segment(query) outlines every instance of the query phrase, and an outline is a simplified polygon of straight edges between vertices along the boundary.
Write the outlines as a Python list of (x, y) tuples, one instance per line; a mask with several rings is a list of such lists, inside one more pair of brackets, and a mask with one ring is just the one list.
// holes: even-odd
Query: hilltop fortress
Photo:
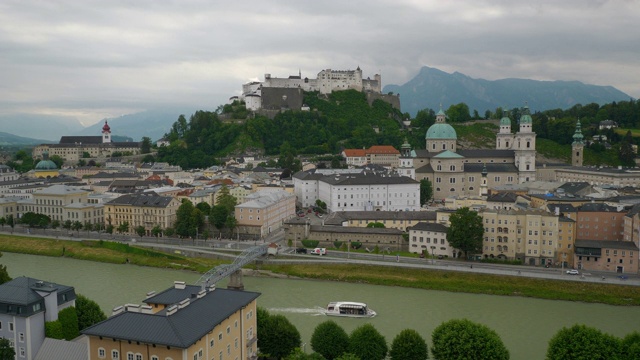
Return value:
[(297, 75), (292, 75), (286, 78), (273, 77), (269, 74), (265, 74), (263, 82), (256, 81), (243, 84), (241, 96), (232, 96), (229, 100), (229, 104), (237, 100), (245, 102), (246, 108), (253, 111), (264, 110), (280, 110), (285, 109), (306, 110), (303, 101), (303, 92), (312, 92), (316, 91), (322, 94), (329, 94), (334, 91), (347, 90), (351, 89), (366, 93), (369, 104), (378, 99), (391, 103), (395, 107), (400, 109), (399, 95), (381, 95), (381, 78), (380, 74), (375, 74), (373, 79), (369, 78), (364, 79), (360, 67), (355, 70), (337, 70), (327, 69), (320, 71), (315, 79), (301, 76), (301, 72)]

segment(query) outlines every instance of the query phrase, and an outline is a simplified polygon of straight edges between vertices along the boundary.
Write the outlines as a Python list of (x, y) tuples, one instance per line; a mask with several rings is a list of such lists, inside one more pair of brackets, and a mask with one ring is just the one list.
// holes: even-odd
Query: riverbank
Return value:
[[(517, 296), (546, 299), (576, 301), (614, 305), (636, 306), (640, 305), (640, 287), (555, 280), (545, 280), (514, 276), (503, 276), (427, 269), (409, 269), (384, 266), (369, 266), (357, 264), (316, 264), (284, 265), (262, 264), (257, 271), (244, 271), (249, 276), (270, 276), (284, 278), (300, 278), (403, 287), (456, 292), (510, 296)], [(63, 256), (77, 259), (120, 264), (126, 263), (152, 267), (188, 270), (203, 273), (220, 264), (222, 261), (200, 258), (191, 258), (158, 252), (114, 242), (102, 241), (73, 241), (0, 235), (0, 251), (59, 257)], [(256, 270), (257, 266), (248, 266), (248, 270)]]

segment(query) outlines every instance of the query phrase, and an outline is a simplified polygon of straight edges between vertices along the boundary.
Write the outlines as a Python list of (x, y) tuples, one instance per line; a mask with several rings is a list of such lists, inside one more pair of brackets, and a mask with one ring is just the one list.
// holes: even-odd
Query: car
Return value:
[(318, 255), (322, 256), (327, 254), (326, 248), (316, 248), (312, 250), (311, 250), (310, 254)]
[(574, 269), (570, 270), (568, 270), (567, 269), (566, 274), (573, 275), (579, 275), (579, 271)]
[(305, 254), (307, 253), (307, 249), (305, 248), (297, 248), (295, 251), (296, 253), (301, 254)]

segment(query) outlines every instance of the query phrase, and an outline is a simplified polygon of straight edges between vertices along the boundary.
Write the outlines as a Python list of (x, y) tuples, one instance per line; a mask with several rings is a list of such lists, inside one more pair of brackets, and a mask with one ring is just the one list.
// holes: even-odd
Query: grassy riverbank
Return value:
[[(397, 268), (385, 266), (373, 266), (332, 264), (274, 265), (260, 265), (260, 269), (283, 275), (303, 278), (393, 286), (459, 292), (511, 296), (520, 296), (547, 299), (589, 302), (616, 305), (640, 305), (640, 287), (588, 282), (533, 279), (528, 277), (488, 275), (463, 272)], [(59, 257), (64, 257), (108, 263), (129, 263), (144, 266), (189, 270), (202, 273), (218, 265), (219, 261), (200, 258), (187, 258), (182, 256), (153, 251), (114, 242), (92, 241), (72, 241), (4, 235), (0, 235), (0, 251)]]
[(115, 242), (87, 240), (83, 241), (75, 241), (5, 235), (0, 235), (0, 252), (9, 252), (56, 257), (65, 257), (100, 262), (120, 264), (128, 263), (143, 266), (188, 270), (203, 273), (221, 263), (215, 260), (199, 258), (191, 258), (154, 251)]

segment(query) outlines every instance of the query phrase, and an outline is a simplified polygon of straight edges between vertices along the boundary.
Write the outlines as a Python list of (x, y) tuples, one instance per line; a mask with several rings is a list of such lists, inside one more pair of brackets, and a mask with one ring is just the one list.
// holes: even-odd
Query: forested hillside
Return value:
[[(361, 148), (379, 144), (388, 144), (398, 148), (406, 137), (414, 148), (420, 149), (425, 147), (424, 136), (428, 128), (435, 120), (435, 111), (431, 109), (420, 110), (412, 121), (410, 131), (403, 130), (399, 121), (409, 117), (379, 99), (369, 106), (363, 93), (351, 90), (336, 92), (326, 97), (315, 93), (305, 93), (305, 102), (312, 111), (287, 111), (279, 114), (273, 119), (258, 115), (251, 117), (242, 104), (224, 105), (215, 112), (197, 111), (187, 120), (183, 115), (174, 123), (171, 130), (166, 136), (172, 142), (170, 146), (159, 149), (158, 160), (180, 165), (186, 169), (207, 167), (219, 163), (220, 158), (235, 154), (252, 153), (287, 156), (339, 153), (343, 148)], [(596, 104), (577, 105), (567, 110), (556, 109), (532, 114), (534, 130), (537, 134), (539, 153), (548, 158), (568, 161), (570, 157), (570, 148), (577, 118), (581, 120), (583, 133), (588, 140), (596, 134), (608, 135), (608, 143), (592, 143), (585, 151), (585, 165), (632, 165), (634, 155), (628, 153), (630, 145), (638, 143), (638, 138), (626, 135), (626, 130), (613, 130), (601, 131), (596, 128), (600, 120), (610, 119), (618, 122), (621, 128), (640, 128), (640, 102), (631, 100), (600, 106)], [(471, 116), (467, 104), (461, 103), (449, 107), (446, 111), (447, 121), (455, 127), (458, 134), (460, 146), (464, 148), (494, 148), (497, 125), (483, 119), (476, 113)], [(505, 114), (511, 118), (513, 131), (517, 130), (522, 109), (516, 108), (507, 110), (499, 108), (484, 115), (487, 119), (501, 119)], [(221, 117), (232, 120), (222, 122)]]

